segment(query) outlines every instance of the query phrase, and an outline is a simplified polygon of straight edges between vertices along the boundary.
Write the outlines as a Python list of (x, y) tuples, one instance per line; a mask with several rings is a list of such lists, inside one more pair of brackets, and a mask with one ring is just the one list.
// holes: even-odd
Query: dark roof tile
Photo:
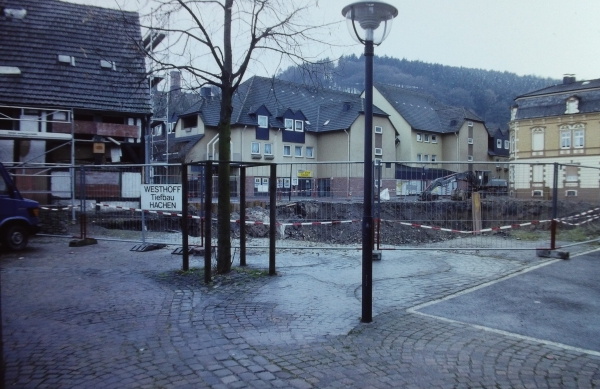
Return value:
[[(71, 108), (147, 114), (152, 113), (143, 53), (138, 50), (136, 43), (141, 41), (139, 19), (136, 13), (68, 3), (55, 0), (0, 0), (0, 8), (25, 8), (28, 14), (21, 20), (12, 19), (0, 14), (0, 66), (19, 66), (22, 75), (14, 77), (0, 76), (0, 103)], [(75, 66), (58, 62), (58, 55), (75, 56)], [(116, 70), (100, 68), (100, 59), (116, 62)]]

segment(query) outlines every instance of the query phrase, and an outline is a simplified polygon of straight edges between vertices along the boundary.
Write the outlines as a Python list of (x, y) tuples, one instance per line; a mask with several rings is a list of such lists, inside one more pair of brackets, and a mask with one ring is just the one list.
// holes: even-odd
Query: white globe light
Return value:
[(377, 1), (368, 1), (364, 2), (357, 2), (349, 5), (343, 8), (342, 13), (346, 19), (348, 28), (354, 39), (360, 43), (365, 43), (365, 41), (372, 41), (374, 45), (379, 45), (388, 35), (391, 29), (393, 19), (398, 15), (398, 10), (393, 6), (383, 2)]

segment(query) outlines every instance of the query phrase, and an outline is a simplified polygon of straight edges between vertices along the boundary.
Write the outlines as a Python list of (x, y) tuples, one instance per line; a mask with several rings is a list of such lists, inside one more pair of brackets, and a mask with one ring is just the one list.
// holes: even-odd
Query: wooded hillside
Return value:
[[(449, 105), (468, 108), (484, 119), (488, 128), (507, 128), (510, 117), (510, 107), (514, 102), (514, 98), (522, 94), (559, 83), (560, 80), (530, 76), (519, 76), (514, 73), (448, 66), (388, 57), (376, 57), (374, 68), (374, 81), (414, 89), (433, 95), (440, 101)], [(302, 67), (291, 67), (279, 73), (277, 78), (297, 82), (360, 93), (364, 88), (364, 58), (353, 55), (340, 58), (335, 64), (326, 59), (319, 64)]]

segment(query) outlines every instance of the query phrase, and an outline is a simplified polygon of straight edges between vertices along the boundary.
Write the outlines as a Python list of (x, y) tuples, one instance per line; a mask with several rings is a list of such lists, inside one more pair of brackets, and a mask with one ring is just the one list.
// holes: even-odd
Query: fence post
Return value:
[(271, 164), (270, 167), (269, 193), (270, 199), (270, 215), (269, 238), (269, 275), (276, 275), (275, 258), (276, 229), (276, 180), (277, 164)]
[(205, 234), (205, 242), (204, 247), (205, 257), (205, 261), (204, 265), (205, 269), (205, 283), (211, 283), (211, 273), (212, 237), (211, 225), (212, 221), (212, 161), (207, 161), (205, 168), (205, 207), (204, 212)]
[(246, 213), (246, 167), (242, 166), (240, 169), (240, 266), (246, 266)]
[(189, 271), (189, 238), (188, 234), (189, 230), (188, 225), (188, 184), (187, 169), (187, 165), (185, 162), (181, 164), (182, 200), (182, 244), (183, 248), (182, 255), (183, 259), (182, 268), (183, 271)]
[[(146, 227), (145, 212), (142, 208), (141, 211), (141, 220), (142, 226), (141, 224), (142, 232), (142, 244), (146, 244)], [(148, 175), (149, 177), (149, 168), (146, 164), (142, 170), (143, 176), (142, 174), (143, 178), (142, 182), (147, 185), (149, 182)]]
[(552, 191), (552, 209), (551, 232), (551, 240), (550, 249), (555, 251), (556, 245), (556, 236), (557, 224), (556, 217), (557, 219), (558, 196), (558, 171), (560, 165), (556, 162), (554, 162), (553, 188)]
[(87, 235), (86, 226), (87, 221), (86, 220), (86, 201), (85, 178), (85, 166), (83, 165), (81, 166), (80, 181), (80, 230), (81, 240), (85, 240)]

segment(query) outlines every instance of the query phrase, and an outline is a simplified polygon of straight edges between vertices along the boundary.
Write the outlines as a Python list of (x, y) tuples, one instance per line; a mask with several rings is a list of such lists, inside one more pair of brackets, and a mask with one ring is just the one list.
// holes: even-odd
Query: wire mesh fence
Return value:
[[(374, 249), (384, 250), (405, 249), (501, 249), (514, 250), (547, 247), (553, 248), (598, 240), (600, 227), (600, 168), (587, 166), (519, 163), (377, 161), (373, 168)], [(206, 191), (206, 163), (188, 164), (182, 172), (182, 165), (98, 165), (88, 166), (48, 165), (7, 166), (23, 195), (41, 203), (42, 233), (67, 237), (85, 236), (143, 243), (183, 245), (183, 219), (180, 207), (153, 208), (144, 203), (143, 192), (153, 185), (162, 188), (181, 185), (186, 179), (187, 192), (180, 194), (187, 207), (187, 236), (189, 246), (203, 246), (207, 231), (204, 221), (206, 200), (210, 200), (211, 246), (216, 247), (218, 203), (218, 164), (211, 165), (211, 192)], [(268, 248), (270, 237), (270, 211), (273, 204), (276, 212), (276, 232), (274, 236), (277, 249), (361, 249), (364, 183), (362, 162), (278, 163), (273, 177), (270, 164), (232, 163), (230, 182), (231, 204), (230, 224), (232, 247), (237, 251), (241, 245), (240, 211), (242, 198), (245, 206), (245, 245), (250, 248)], [(168, 203), (158, 196), (156, 201)]]

